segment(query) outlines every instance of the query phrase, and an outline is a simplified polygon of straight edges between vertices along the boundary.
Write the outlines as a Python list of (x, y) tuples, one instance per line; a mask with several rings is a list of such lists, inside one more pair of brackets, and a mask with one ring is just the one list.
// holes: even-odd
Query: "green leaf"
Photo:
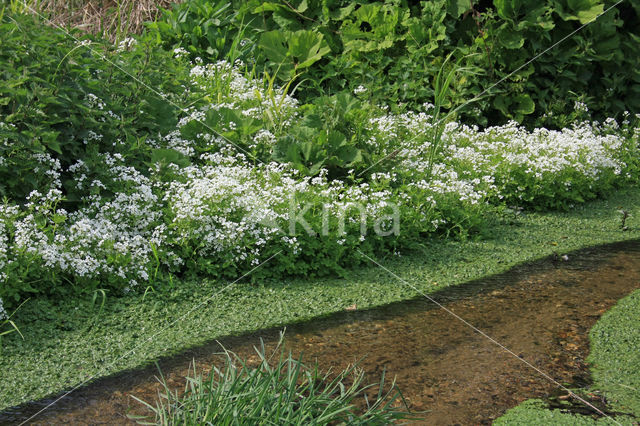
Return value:
[(535, 109), (535, 104), (531, 98), (528, 94), (520, 94), (513, 97), (516, 105), (516, 111), (521, 114), (526, 115), (533, 113)]
[(323, 39), (323, 35), (312, 31), (301, 30), (291, 34), (289, 42), (289, 54), (297, 63), (297, 67), (302, 68), (308, 67), (319, 60), (331, 50)]
[(305, 30), (301, 30), (293, 32), (277, 30), (264, 32), (260, 39), (259, 46), (274, 68), (278, 70), (278, 77), (283, 80), (288, 80), (296, 76), (299, 71), (312, 65), (325, 55), (331, 51), (321, 34), (313, 31)]
[(517, 17), (518, 11), (522, 3), (522, 0), (494, 0), (494, 4), (497, 12), (500, 17), (506, 20), (513, 21)]
[(336, 10), (332, 10), (330, 13), (330, 18), (335, 21), (341, 21), (348, 17), (355, 8), (357, 4), (354, 2), (350, 2), (347, 6), (340, 8)]
[(600, 4), (592, 7), (592, 8), (578, 12), (578, 19), (581, 24), (587, 24), (596, 20), (599, 15), (603, 13), (604, 9), (604, 4)]
[(502, 112), (504, 116), (520, 122), (525, 115), (529, 115), (535, 111), (535, 104), (529, 95), (524, 93), (522, 94), (517, 94), (512, 96), (504, 95), (499, 95), (494, 98), (494, 107)]
[(604, 3), (597, 0), (563, 0), (557, 2), (555, 10), (558, 15), (565, 21), (573, 20), (577, 20), (582, 24), (587, 24), (594, 21), (604, 10)]
[(270, 61), (279, 64), (284, 63), (286, 59), (288, 49), (287, 44), (287, 40), (284, 33), (278, 30), (274, 30), (263, 33), (259, 42), (259, 46)]
[(447, 9), (447, 13), (455, 18), (458, 18), (465, 13), (471, 9), (471, 1), (467, 0), (448, 0)]
[(346, 145), (347, 141), (345, 136), (340, 132), (339, 131), (332, 130), (330, 130), (327, 136), (327, 142), (329, 146), (333, 149), (337, 149), (345, 145)]
[(341, 164), (338, 165), (349, 167), (354, 164), (362, 161), (362, 155), (361, 150), (353, 146), (342, 146), (336, 153), (336, 157), (339, 158)]
[(302, 0), (298, 6), (298, 7), (294, 9), (299, 13), (304, 13), (308, 8), (308, 4), (307, 0)]
[(253, 11), (254, 14), (260, 14), (264, 12), (274, 12), (282, 10), (286, 10), (285, 6), (281, 4), (274, 2), (263, 2), (261, 5), (254, 8)]
[(151, 163), (159, 163), (166, 164), (173, 163), (181, 167), (185, 167), (190, 165), (191, 163), (188, 157), (181, 153), (175, 150), (171, 149), (153, 149), (151, 157)]
[(500, 29), (498, 33), (498, 39), (501, 45), (508, 49), (517, 49), (521, 48), (524, 44), (525, 40), (521, 33), (509, 28), (509, 24), (505, 23)]
[(47, 131), (42, 133), (42, 140), (43, 144), (49, 148), (57, 153), (62, 155), (62, 151), (60, 143), (57, 139), (59, 132), (55, 131)]
[(319, 114), (315, 113), (310, 113), (312, 114), (308, 114), (303, 117), (300, 123), (301, 125), (306, 127), (319, 129), (323, 128), (324, 124), (324, 122), (322, 118)]

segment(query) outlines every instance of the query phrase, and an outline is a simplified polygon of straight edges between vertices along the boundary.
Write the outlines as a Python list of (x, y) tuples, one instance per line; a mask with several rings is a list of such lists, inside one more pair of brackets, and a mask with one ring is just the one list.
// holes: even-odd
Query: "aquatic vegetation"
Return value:
[[(154, 404), (134, 397), (152, 412), (152, 419), (142, 416), (129, 416), (142, 424), (172, 425), (177, 424), (236, 424), (240, 418), (242, 423), (273, 424), (303, 424), (322, 425), (336, 422), (348, 424), (386, 424), (409, 417), (409, 413), (398, 408), (402, 406), (402, 395), (394, 383), (386, 384), (384, 373), (379, 384), (365, 384), (364, 373), (355, 366), (336, 373), (321, 373), (317, 364), (310, 366), (281, 349), (269, 355), (263, 346), (255, 349), (260, 361), (255, 367), (228, 350), (223, 353), (224, 363), (221, 367), (214, 366), (208, 377), (194, 370), (192, 376), (188, 378), (183, 392), (174, 391), (162, 378), (163, 389)], [(366, 399), (365, 393), (376, 390), (372, 400)], [(356, 407), (356, 400), (360, 400), (364, 408)]]

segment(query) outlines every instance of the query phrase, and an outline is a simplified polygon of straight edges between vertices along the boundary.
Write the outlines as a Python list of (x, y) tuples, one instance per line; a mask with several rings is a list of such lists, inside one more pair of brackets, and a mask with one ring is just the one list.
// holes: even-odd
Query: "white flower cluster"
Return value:
[[(104, 154), (104, 162), (109, 165), (113, 183), (122, 187), (122, 191), (116, 193), (111, 200), (95, 195), (85, 196), (85, 206), (70, 214), (58, 207), (63, 195), (59, 189), (51, 189), (44, 195), (37, 191), (31, 193), (25, 206), (26, 211), (22, 214), (17, 206), (4, 206), (0, 216), (0, 269), (11, 262), (33, 262), (39, 269), (63, 272), (79, 278), (92, 279), (111, 276), (118, 277), (130, 286), (136, 285), (139, 280), (146, 281), (149, 277), (149, 266), (152, 259), (152, 244), (162, 228), (162, 208), (153, 190), (153, 183), (132, 167), (125, 166), (123, 156)], [(82, 182), (86, 166), (81, 161), (68, 168)], [(103, 182), (94, 180), (94, 186), (104, 188)], [(10, 243), (8, 227), (13, 229)], [(2, 282), (8, 278), (3, 271)]]
[[(340, 181), (327, 181), (326, 172), (315, 178), (301, 178), (286, 166), (274, 163), (256, 167), (249, 165), (241, 155), (214, 154), (206, 156), (207, 165), (187, 167), (181, 171), (185, 179), (171, 184), (164, 198), (172, 214), (171, 228), (176, 232), (175, 240), (179, 242), (194, 240), (200, 243), (200, 255), (209, 256), (221, 253), (233, 253), (233, 261), (253, 260), (258, 259), (264, 247), (277, 240), (287, 243), (295, 253), (298, 248), (298, 241), (294, 238), (281, 238), (288, 235), (290, 221), (307, 205), (325, 208), (327, 216), (337, 218), (353, 205), (363, 206), (363, 212), (370, 220), (379, 217), (385, 212), (385, 202), (392, 194), (387, 191), (372, 191), (368, 185), (348, 186)], [(318, 228), (312, 232), (321, 232)]]
[[(488, 176), (493, 177), (502, 191), (513, 188), (525, 189), (522, 174), (527, 176), (526, 181), (531, 185), (565, 184), (568, 188), (575, 179), (587, 182), (597, 182), (605, 171), (619, 176), (626, 165), (619, 156), (625, 139), (621, 136), (603, 133), (598, 125), (583, 123), (574, 128), (555, 131), (542, 128), (528, 131), (514, 123), (510, 123), (504, 126), (490, 128), (481, 132), (463, 125), (450, 137), (444, 153), (448, 163), (457, 165), (456, 168), (465, 170), (469, 175), (484, 179)], [(512, 194), (498, 193), (498, 197), (506, 197)]]
[(127, 51), (137, 44), (137, 40), (131, 37), (127, 37), (118, 43), (118, 45), (116, 51), (119, 52)]
[(589, 111), (588, 107), (584, 102), (576, 101), (574, 104), (574, 110), (578, 112), (582, 112), (585, 113)]
[(358, 86), (358, 87), (353, 90), (355, 91), (353, 91), (355, 95), (362, 94), (367, 92), (367, 88), (365, 86), (361, 85)]
[[(7, 217), (12, 218), (17, 215), (17, 206), (13, 206), (14, 211), (12, 212), (6, 210), (10, 207), (4, 204), (0, 206), (0, 283), (5, 282), (8, 277), (4, 269), (12, 262), (9, 258), (9, 241), (5, 221)], [(1, 303), (1, 297), (0, 299), (0, 305)], [(0, 314), (0, 319), (2, 318)]]
[(188, 56), (188, 52), (183, 48), (182, 47), (178, 47), (173, 50), (174, 57), (179, 58), (185, 57)]
[[(369, 142), (386, 155), (393, 155), (399, 159), (401, 171), (414, 177), (413, 186), (439, 193), (457, 193), (461, 201), (476, 203), (491, 194), (501, 199), (512, 195), (499, 191), (525, 191), (520, 173), (528, 175), (528, 180), (542, 185), (551, 181), (570, 187), (575, 179), (597, 182), (604, 173), (619, 175), (627, 166), (622, 159), (624, 137), (616, 132), (618, 125), (615, 120), (609, 119), (603, 124), (585, 122), (559, 131), (542, 128), (529, 131), (514, 122), (482, 130), (452, 122), (444, 125), (441, 141), (433, 138), (434, 126), (432, 117), (424, 113), (409, 112), (404, 114), (389, 114), (371, 120), (370, 125), (377, 135)], [(437, 142), (439, 153), (434, 157), (432, 147)], [(429, 183), (420, 178), (432, 171)]]
[(0, 299), (0, 320), (2, 320), (8, 317), (8, 315), (3, 305), (3, 302), (1, 297)]
[(196, 65), (191, 69), (190, 73), (194, 83), (211, 96), (212, 102), (207, 108), (216, 109), (227, 108), (237, 110), (241, 110), (243, 115), (268, 122), (276, 122), (279, 127), (288, 127), (296, 114), (298, 103), (296, 99), (285, 93), (284, 89), (267, 84), (260, 80), (248, 78), (241, 70), (244, 65), (239, 60), (235, 65), (223, 60), (212, 64)]
[[(190, 158), (186, 163), (167, 165), (170, 175), (158, 163), (145, 170), (133, 168), (122, 153), (95, 154), (107, 170), (90, 170), (91, 159), (77, 160), (65, 170), (50, 154), (35, 154), (36, 174), (46, 177), (40, 188), (25, 199), (0, 204), (0, 288), (17, 269), (13, 263), (20, 262), (30, 274), (35, 270), (54, 276), (65, 274), (79, 280), (116, 280), (123, 291), (150, 280), (159, 263), (171, 270), (204, 258), (215, 264), (254, 265), (265, 259), (272, 245), (298, 253), (305, 242), (304, 231), (318, 233), (326, 218), (344, 218), (349, 229), (358, 229), (363, 215), (370, 221), (387, 218), (391, 205), (402, 207), (419, 233), (447, 225), (446, 203), (479, 210), (490, 197), (505, 198), (527, 192), (533, 184), (554, 183), (564, 190), (576, 187), (580, 178), (589, 182), (623, 174), (627, 167), (623, 159), (625, 139), (621, 136), (615, 119), (599, 124), (584, 124), (560, 131), (541, 129), (529, 132), (514, 123), (482, 130), (452, 122), (441, 128), (442, 138), (433, 137), (437, 127), (428, 112), (383, 115), (368, 121), (368, 148), (379, 158), (394, 158), (383, 162), (368, 183), (349, 183), (327, 177), (327, 169), (314, 177), (304, 177), (288, 165), (272, 163), (255, 165), (218, 133), (242, 129), (245, 117), (251, 126), (246, 142), (249, 149), (271, 149), (298, 117), (297, 101), (281, 89), (250, 78), (240, 71), (241, 65), (222, 62), (205, 65), (197, 59), (190, 73), (195, 83), (206, 93), (210, 102), (203, 108), (188, 110), (174, 131), (145, 140), (148, 150), (174, 150)], [(61, 208), (63, 175), (85, 194), (77, 210), (70, 213)], [(225, 129), (186, 131), (193, 122), (205, 120), (210, 113), (227, 113), (232, 110)], [(292, 220), (303, 216), (306, 210), (315, 229), (290, 228)], [(333, 241), (345, 247), (359, 242), (339, 231)], [(90, 93), (84, 100), (91, 108), (106, 109), (106, 104)], [(90, 144), (108, 137), (88, 131), (83, 143)], [(369, 237), (358, 234), (360, 244)], [(5, 314), (0, 298), (0, 318)], [(426, 111), (433, 109), (433, 105), (424, 105)]]

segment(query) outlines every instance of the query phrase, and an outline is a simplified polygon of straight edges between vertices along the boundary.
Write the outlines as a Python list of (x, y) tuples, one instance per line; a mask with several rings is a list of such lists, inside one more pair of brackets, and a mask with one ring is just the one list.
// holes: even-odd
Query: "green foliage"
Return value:
[[(486, 90), (490, 96), (458, 111), (464, 120), (484, 125), (514, 120), (532, 126), (562, 127), (570, 123), (578, 102), (586, 103), (594, 119), (620, 116), (625, 111), (640, 110), (640, 77), (636, 71), (635, 60), (640, 53), (638, 7), (624, 2), (600, 17), (614, 0), (550, 0), (544, 3), (521, 0), (501, 0), (474, 2), (459, 0), (442, 0), (411, 2), (404, 0), (386, 0), (382, 2), (334, 0), (272, 1), (221, 2), (207, 8), (205, 0), (191, 0), (165, 13), (165, 23), (154, 24), (166, 46), (187, 48), (193, 55), (214, 60), (227, 58), (233, 40), (243, 39), (244, 51), (254, 54), (247, 60), (260, 70), (269, 69), (285, 82), (298, 77), (301, 100), (308, 102), (315, 97), (353, 90), (362, 85), (369, 89), (368, 96), (376, 104), (385, 104), (395, 108), (411, 107), (415, 109), (434, 99), (433, 83), (447, 55), (454, 52), (459, 65), (477, 70), (473, 78), (464, 77), (453, 81), (445, 105), (447, 109), (463, 105)], [(204, 22), (224, 33), (213, 41), (201, 28)], [(225, 10), (225, 19), (211, 18), (210, 9)], [(573, 34), (581, 25), (587, 25), (579, 33)], [(224, 40), (225, 48), (215, 47)]]
[[(34, 190), (46, 193), (54, 180), (61, 179), (67, 204), (77, 206), (82, 193), (69, 178), (68, 167), (81, 160), (93, 174), (87, 179), (98, 179), (106, 176), (106, 167), (96, 153), (119, 153), (133, 165), (139, 167), (148, 162), (152, 154), (143, 142), (175, 127), (180, 111), (175, 105), (186, 104), (186, 95), (182, 88), (189, 71), (179, 62), (170, 60), (171, 55), (159, 49), (152, 38), (142, 38), (129, 48), (115, 52), (109, 44), (86, 38), (78, 42), (60, 31), (41, 24), (27, 15), (4, 16), (0, 26), (3, 35), (0, 45), (0, 139), (0, 153), (5, 160), (0, 166), (0, 195), (15, 200), (24, 199)], [(60, 176), (45, 173), (49, 165), (60, 172)], [(106, 195), (115, 188), (108, 188)]]
[(323, 168), (328, 169), (330, 178), (345, 177), (350, 169), (355, 170), (363, 168), (371, 162), (371, 155), (366, 146), (367, 137), (370, 132), (366, 127), (367, 120), (375, 108), (368, 104), (364, 104), (354, 97), (344, 92), (330, 97), (326, 96), (318, 98), (313, 103), (304, 107), (304, 115), (301, 121), (289, 131), (287, 135), (280, 138), (273, 154), (275, 160), (289, 163), (302, 172), (309, 175), (315, 175)]
[(626, 425), (631, 426), (634, 422), (630, 417), (624, 416), (616, 416), (615, 419), (605, 418), (593, 419), (592, 417), (555, 410), (551, 410), (544, 401), (536, 399), (532, 399), (524, 402), (509, 411), (493, 423), (497, 425), (533, 426), (543, 424), (550, 424), (562, 426), (585, 426)]
[(12, 333), (17, 332), (24, 341), (24, 337), (20, 330), (12, 318), (16, 313), (29, 299), (27, 299), (21, 303), (8, 317), (0, 299), (0, 354), (2, 354), (2, 338)]
[(618, 410), (640, 416), (640, 400), (638, 392), (640, 388), (640, 354), (638, 350), (640, 343), (640, 319), (637, 314), (640, 307), (640, 291), (636, 291), (620, 301), (602, 317), (590, 332), (591, 348), (588, 360), (593, 366), (594, 387), (605, 392), (608, 402)]
[[(90, 38), (81, 43), (26, 16), (4, 16), (0, 70), (6, 78), (0, 82), (0, 192), (7, 199), (0, 207), (5, 278), (0, 293), (8, 305), (31, 293), (68, 294), (77, 290), (127, 291), (177, 276), (237, 277), (276, 254), (278, 258), (251, 276), (255, 279), (286, 275), (345, 274), (344, 267), (365, 261), (360, 252), (371, 255), (418, 247), (433, 234), (465, 238), (480, 233), (492, 208), (487, 202), (519, 204), (538, 209), (566, 209), (638, 178), (637, 126), (626, 119), (622, 129), (588, 125), (558, 133), (530, 132), (504, 125), (482, 132), (453, 123), (461, 93), (475, 83), (482, 55), (462, 43), (443, 57), (437, 56), (449, 33), (437, 30), (438, 24), (448, 25), (447, 12), (465, 20), (461, 7), (443, 8), (445, 3), (423, 3), (411, 8), (399, 2), (354, 3), (335, 9), (343, 3), (248, 4), (243, 9), (219, 3), (189, 9), (189, 2), (167, 13), (167, 19), (182, 12), (185, 26), (202, 14), (215, 28), (210, 43), (224, 30), (229, 43), (202, 52), (194, 47), (193, 55), (228, 59), (219, 62), (187, 61), (184, 49), (169, 53), (160, 48), (167, 27), (156, 23), (148, 33), (114, 47)], [(500, 31), (550, 26), (539, 6), (503, 2), (494, 13), (504, 19)], [(411, 94), (423, 93), (436, 104), (421, 106), (426, 112), (399, 113), (378, 105), (382, 95), (406, 83)], [(478, 104), (497, 103), (506, 115), (520, 120), (535, 108), (529, 93), (474, 99)], [(286, 231), (293, 213), (287, 199), (295, 199), (314, 232)], [(245, 34), (258, 39), (257, 63), (230, 62), (245, 44)], [(414, 53), (435, 72), (426, 79), (391, 72), (411, 70)], [(370, 77), (376, 84), (355, 87), (351, 93), (338, 87), (343, 76), (350, 91), (359, 82), (357, 75)], [(380, 236), (374, 230), (383, 224), (393, 227), (401, 221), (402, 231)], [(522, 13), (537, 17), (535, 24), (515, 22)], [(325, 225), (325, 212), (329, 212), (330, 235), (316, 235)], [(516, 52), (521, 44), (515, 36), (505, 47)], [(301, 106), (293, 94), (314, 98)], [(359, 207), (371, 214), (362, 223)], [(397, 220), (387, 221), (387, 213), (396, 214)]]
[[(196, 89), (184, 90), (189, 73), (184, 63), (173, 59), (171, 54), (159, 49), (154, 37), (141, 37), (116, 47), (107, 42), (82, 36), (77, 31), (70, 35), (43, 24), (30, 15), (4, 14), (0, 23), (0, 121), (0, 189), (3, 244), (12, 244), (18, 237), (17, 222), (23, 220), (32, 224), (42, 236), (44, 244), (55, 241), (61, 228), (68, 226), (68, 215), (98, 199), (108, 201), (119, 193), (131, 190), (132, 182), (116, 178), (111, 164), (105, 163), (105, 155), (117, 156), (145, 175), (155, 162), (161, 167), (171, 162), (183, 166), (189, 162), (176, 151), (155, 148), (148, 141), (175, 129), (181, 105), (187, 104)], [(49, 292), (63, 295), (78, 289), (90, 291), (97, 284), (94, 277), (75, 277), (44, 267), (45, 261), (27, 248), (12, 252), (3, 251), (2, 256), (14, 256), (14, 260), (2, 264), (4, 276), (0, 294), (9, 306), (26, 294)], [(112, 240), (90, 246), (70, 248), (102, 251), (100, 257), (109, 265), (125, 265), (135, 263), (131, 255), (117, 251)], [(107, 287), (121, 287), (113, 276), (102, 282)], [(82, 182), (73, 179), (75, 173), (84, 174)]]
[(244, 30), (243, 14), (242, 9), (234, 11), (231, 2), (223, 0), (210, 1), (206, 0), (195, 0), (174, 6), (173, 11), (163, 10), (162, 18), (148, 24), (149, 28), (155, 31), (166, 46), (182, 47), (195, 57), (199, 56), (205, 58), (227, 58), (233, 63), (235, 59), (249, 55), (255, 47), (250, 43), (244, 47), (241, 43)]
[[(220, 338), (322, 317), (356, 303), (359, 311), (418, 296), (409, 286), (398, 285), (397, 279), (373, 267), (350, 270), (347, 277), (281, 279), (253, 284), (240, 281), (221, 293), (224, 284), (205, 279), (187, 280), (177, 278), (144, 297), (140, 292), (107, 298), (99, 321), (88, 331), (87, 326), (97, 311), (90, 294), (57, 299), (38, 297), (23, 306), (14, 318), (24, 335), (24, 340), (14, 332), (4, 338), (0, 367), (4, 378), (0, 382), (0, 409), (50, 396), (82, 382), (88, 376), (101, 377), (147, 365), (156, 359), (182, 353), (186, 347), (196, 347)], [(567, 213), (532, 213), (492, 223), (492, 239), (467, 241), (432, 239), (418, 252), (379, 259), (385, 266), (426, 294), (503, 272), (512, 267), (551, 255), (554, 251), (562, 254), (577, 249), (616, 241), (640, 238), (640, 187), (612, 193), (610, 199), (593, 202)], [(628, 231), (620, 231), (620, 214), (616, 212), (616, 205), (629, 210)], [(189, 321), (177, 321), (170, 330), (164, 330), (168, 318), (180, 318), (188, 315)], [(156, 337), (147, 341), (140, 338), (140, 330)], [(123, 353), (136, 346), (135, 353), (123, 358)], [(549, 241), (558, 241), (558, 246), (550, 245)]]
[[(258, 366), (252, 366), (231, 351), (223, 352), (224, 366), (214, 368), (207, 378), (194, 369), (193, 376), (189, 377), (183, 394), (171, 388), (162, 377), (163, 391), (154, 405), (134, 397), (153, 413), (152, 424), (147, 418), (135, 416), (130, 418), (144, 424), (172, 425), (177, 424), (280, 424), (293, 425), (298, 424), (321, 425), (336, 423), (359, 425), (369, 424), (384, 425), (409, 417), (408, 413), (399, 410), (392, 405), (402, 397), (394, 382), (386, 389), (384, 372), (378, 387), (376, 400), (366, 399), (365, 393), (377, 385), (364, 385), (364, 373), (354, 365), (336, 374), (320, 372), (317, 364), (308, 366), (280, 348), (277, 362), (270, 361), (278, 352), (268, 355), (263, 344), (256, 352), (260, 360)], [(354, 400), (363, 398), (367, 407), (363, 410), (355, 409)]]
[(287, 81), (294, 79), (306, 68), (310, 67), (330, 51), (322, 34), (307, 30), (301, 30), (293, 32), (285, 32), (278, 30), (274, 30), (263, 33), (260, 38), (259, 45), (270, 63), (275, 67), (275, 73), (281, 79)]

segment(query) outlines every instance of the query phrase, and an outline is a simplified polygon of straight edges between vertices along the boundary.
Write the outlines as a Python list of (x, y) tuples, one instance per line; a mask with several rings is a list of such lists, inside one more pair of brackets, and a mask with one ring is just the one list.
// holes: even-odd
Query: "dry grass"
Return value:
[(120, 39), (129, 34), (142, 32), (144, 22), (154, 20), (159, 12), (159, 7), (169, 8), (172, 3), (178, 3), (182, 0), (18, 0), (19, 4), (25, 2), (32, 13), (37, 12), (46, 16), (55, 24), (68, 28), (78, 28), (86, 32), (101, 36), (112, 41)]

